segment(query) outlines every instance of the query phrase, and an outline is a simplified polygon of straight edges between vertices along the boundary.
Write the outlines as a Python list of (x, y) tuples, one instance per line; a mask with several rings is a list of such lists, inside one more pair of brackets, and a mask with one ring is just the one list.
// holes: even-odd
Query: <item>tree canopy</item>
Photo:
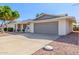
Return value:
[(0, 20), (7, 21), (12, 21), (20, 17), (20, 15), (18, 11), (14, 10), (13, 10), (8, 6), (0, 6)]
[(13, 10), (8, 6), (0, 6), (0, 20), (2, 20), (3, 21), (1, 25), (2, 32), (4, 32), (3, 28), (4, 30), (4, 25), (6, 25), (7, 26), (5, 22), (6, 21), (10, 22), (14, 20), (15, 20), (20, 17), (20, 15), (18, 11), (17, 10)]

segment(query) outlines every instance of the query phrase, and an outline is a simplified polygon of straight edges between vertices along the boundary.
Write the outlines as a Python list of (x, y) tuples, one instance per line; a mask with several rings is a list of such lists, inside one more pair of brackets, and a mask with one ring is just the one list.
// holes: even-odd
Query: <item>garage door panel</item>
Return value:
[(34, 27), (35, 31), (34, 29), (35, 33), (41, 33), (54, 34), (58, 34), (58, 22), (50, 22), (48, 23), (35, 23)]

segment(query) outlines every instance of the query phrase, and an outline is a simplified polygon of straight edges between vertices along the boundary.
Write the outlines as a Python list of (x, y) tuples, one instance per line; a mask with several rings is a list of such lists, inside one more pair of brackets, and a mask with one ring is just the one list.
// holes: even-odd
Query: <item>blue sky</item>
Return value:
[(8, 4), (4, 3), (0, 3), (0, 6), (5, 5), (9, 6), (14, 10), (18, 10), (20, 13), (20, 18), (17, 20), (21, 20), (19, 21), (30, 19), (35, 18), (35, 15), (38, 13), (42, 13), (40, 12), (51, 14), (61, 14), (68, 13), (68, 15), (73, 16), (75, 16), (77, 21), (79, 22), (79, 5), (75, 6), (71, 6), (74, 4), (60, 3), (6, 3)]

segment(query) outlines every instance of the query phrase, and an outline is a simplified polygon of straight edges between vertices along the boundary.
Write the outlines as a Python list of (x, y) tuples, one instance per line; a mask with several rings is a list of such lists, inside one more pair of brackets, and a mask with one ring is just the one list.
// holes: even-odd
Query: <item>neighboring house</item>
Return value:
[(79, 31), (79, 22), (75, 22), (77, 23), (73, 23), (73, 30), (75, 31)]
[(76, 22), (75, 17), (71, 16), (66, 15), (68, 14), (58, 15), (54, 15), (46, 14), (43, 14), (39, 15), (39, 16), (32, 20), (26, 21), (21, 22), (16, 24), (16, 29), (18, 29), (18, 28), (22, 30), (23, 29), (27, 26), (29, 25), (30, 29), (31, 34), (32, 33), (35, 33), (48, 34), (63, 35), (70, 34), (68, 33), (72, 32), (73, 28), (72, 27), (72, 23), (75, 22)]

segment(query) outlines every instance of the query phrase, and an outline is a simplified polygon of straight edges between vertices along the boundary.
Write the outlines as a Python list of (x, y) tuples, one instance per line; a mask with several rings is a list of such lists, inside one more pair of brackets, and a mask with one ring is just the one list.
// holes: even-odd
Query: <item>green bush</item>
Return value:
[(79, 31), (79, 27), (73, 27), (73, 31)]
[(7, 31), (7, 28), (4, 28), (4, 31)]
[(4, 28), (4, 32), (5, 31), (13, 32), (14, 30), (15, 29), (10, 27), (8, 28)]
[(25, 32), (25, 29), (22, 29), (23, 32)]
[(10, 27), (8, 29), (9, 32), (13, 32), (14, 29)]

